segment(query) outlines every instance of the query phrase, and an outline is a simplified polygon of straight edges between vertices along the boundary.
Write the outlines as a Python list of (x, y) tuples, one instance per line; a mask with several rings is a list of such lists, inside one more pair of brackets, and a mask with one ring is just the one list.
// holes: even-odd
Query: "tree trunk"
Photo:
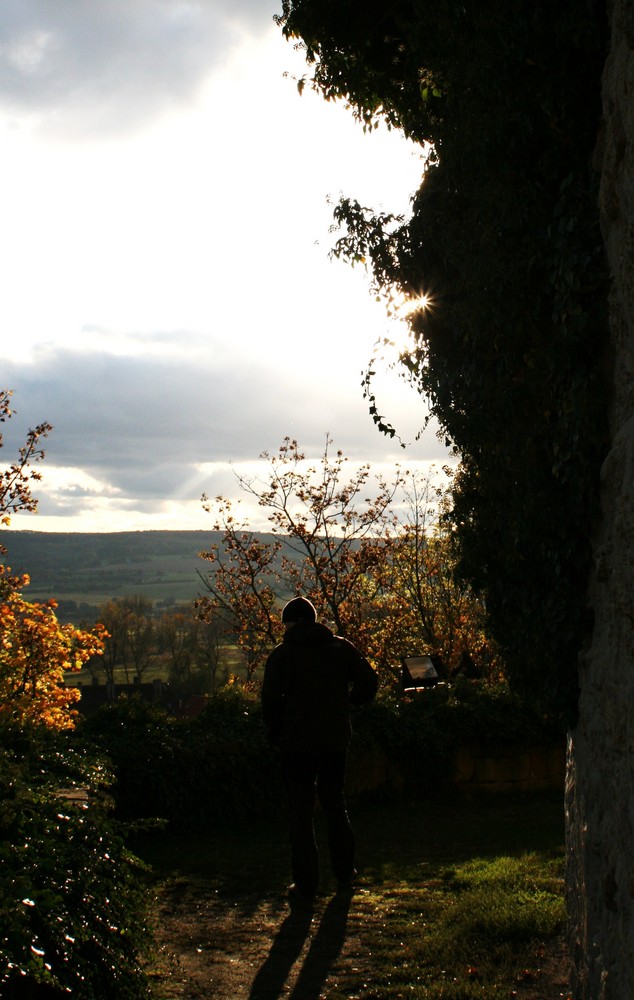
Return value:
[(596, 538), (594, 571), (590, 583), (590, 602), (596, 618), (592, 643), (580, 659), (580, 715), (569, 741), (566, 798), (568, 849), (568, 888), (574, 1000), (632, 1000), (634, 996), (634, 9), (631, 0), (613, 0), (610, 7), (612, 41), (603, 79), (604, 131), (600, 141), (602, 226), (611, 275), (610, 308), (611, 354), (607, 374), (610, 396), (611, 447), (602, 472), (602, 521)]

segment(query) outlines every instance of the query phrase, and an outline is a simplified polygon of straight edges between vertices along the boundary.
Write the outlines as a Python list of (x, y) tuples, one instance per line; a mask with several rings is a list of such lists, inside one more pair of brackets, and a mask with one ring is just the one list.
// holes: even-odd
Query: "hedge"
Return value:
[[(285, 797), (278, 753), (268, 742), (257, 697), (234, 686), (211, 698), (207, 707), (195, 720), (170, 719), (163, 710), (137, 699), (121, 700), (85, 721), (79, 732), (80, 738), (91, 742), (111, 759), (116, 778), (113, 788), (118, 818), (130, 821), (161, 819), (175, 832), (211, 830), (225, 824), (276, 815)], [(383, 693), (372, 705), (353, 711), (354, 744), (361, 750), (379, 748), (403, 778), (405, 794), (425, 795), (446, 789), (454, 749), (464, 740), (513, 744), (550, 744), (563, 735), (555, 722), (538, 715), (502, 686), (488, 687), (465, 681), (422, 691), (411, 697)]]

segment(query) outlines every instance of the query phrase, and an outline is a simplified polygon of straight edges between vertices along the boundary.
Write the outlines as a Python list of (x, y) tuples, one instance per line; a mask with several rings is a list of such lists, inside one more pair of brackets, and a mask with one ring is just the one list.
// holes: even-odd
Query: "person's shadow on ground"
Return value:
[[(318, 1000), (324, 983), (343, 946), (352, 894), (348, 893), (339, 893), (330, 900), (325, 909), (316, 932), (311, 942), (288, 1000)], [(290, 912), (279, 928), (267, 957), (255, 976), (248, 1000), (278, 1000), (283, 994), (284, 985), (302, 951), (311, 928), (314, 914), (312, 908), (304, 903), (292, 903)]]

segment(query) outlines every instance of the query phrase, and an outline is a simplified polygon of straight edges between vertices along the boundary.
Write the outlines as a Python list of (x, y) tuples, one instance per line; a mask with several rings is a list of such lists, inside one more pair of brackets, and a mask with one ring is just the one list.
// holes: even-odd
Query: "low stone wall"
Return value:
[[(501, 744), (467, 743), (456, 749), (450, 773), (450, 783), (457, 790), (465, 794), (488, 793), (516, 793), (553, 790), (564, 792), (566, 757), (565, 745), (517, 747)], [(353, 747), (350, 757), (347, 781), (347, 789), (350, 794), (387, 789), (398, 792), (404, 786), (404, 779), (397, 766), (377, 747)]]
[(457, 789), (464, 792), (482, 792), (499, 793), (556, 790), (564, 791), (566, 759), (566, 750), (564, 743), (554, 746), (510, 747), (506, 745), (496, 745), (466, 744), (458, 748), (454, 756), (452, 782)]
[(368, 747), (352, 746), (349, 758), (346, 780), (346, 789), (351, 796), (364, 792), (388, 789), (392, 791), (400, 791), (404, 783), (402, 775), (396, 765), (389, 760), (384, 752), (376, 746)]

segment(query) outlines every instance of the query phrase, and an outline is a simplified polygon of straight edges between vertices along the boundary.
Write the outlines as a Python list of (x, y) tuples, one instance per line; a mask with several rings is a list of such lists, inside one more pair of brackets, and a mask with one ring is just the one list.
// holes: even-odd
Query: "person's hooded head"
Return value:
[(316, 622), (316, 612), (314, 607), (310, 601), (302, 597), (297, 597), (288, 602), (285, 606), (282, 613), (282, 622), (287, 626), (296, 624), (311, 625)]

